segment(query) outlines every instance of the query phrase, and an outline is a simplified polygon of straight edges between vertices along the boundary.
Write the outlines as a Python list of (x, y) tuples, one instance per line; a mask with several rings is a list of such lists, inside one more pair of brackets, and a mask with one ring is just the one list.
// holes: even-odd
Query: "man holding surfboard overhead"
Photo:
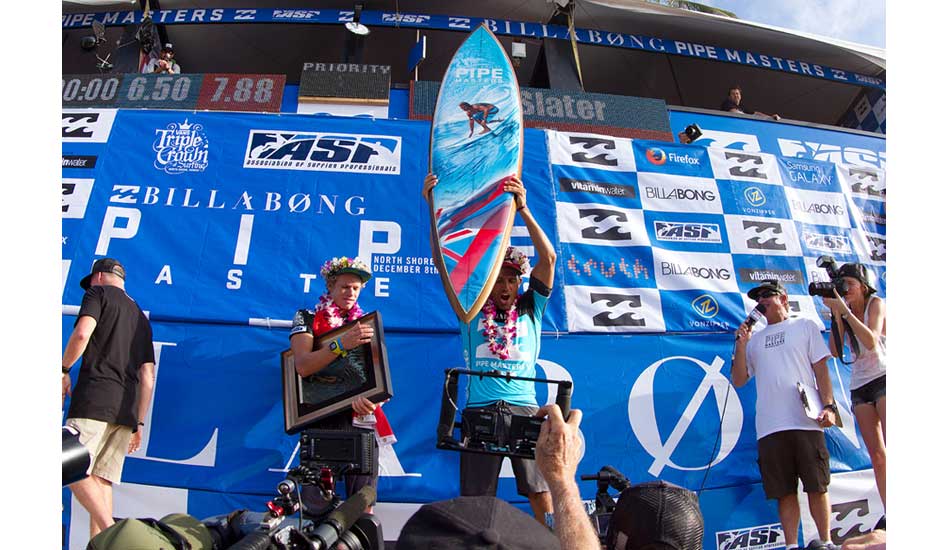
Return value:
[[(515, 376), (532, 378), (536, 376), (536, 363), (540, 353), (541, 319), (553, 286), (556, 254), (553, 246), (528, 209), (524, 184), (514, 174), (504, 180), (503, 191), (514, 196), (516, 209), (526, 226), (537, 256), (536, 264), (532, 270), (525, 254), (513, 247), (507, 247), (501, 270), (479, 315), (468, 321), (460, 319), (463, 352), (468, 370), (499, 371)], [(532, 415), (538, 410), (534, 382), (527, 381), (469, 377), (467, 391), (467, 408), (502, 409), (517, 415)], [(460, 453), (460, 487), (462, 496), (495, 495), (503, 456), (472, 453)], [(528, 498), (536, 519), (544, 524), (544, 513), (554, 513), (548, 486), (533, 460), (510, 457), (519, 493)], [(425, 179), (423, 196), (431, 202), (433, 188), (439, 183), (436, 175), (430, 173)], [(525, 293), (519, 294), (522, 277), (530, 271), (529, 288)]]
[(460, 102), (459, 106), (467, 115), (469, 119), (469, 126), (470, 130), (469, 137), (473, 134), (475, 121), (482, 126), (483, 130), (480, 134), (490, 133), (491, 129), (487, 124), (488, 120), (491, 115), (497, 114), (499, 110), (494, 104), (488, 103), (480, 103), (470, 104), (466, 102)]

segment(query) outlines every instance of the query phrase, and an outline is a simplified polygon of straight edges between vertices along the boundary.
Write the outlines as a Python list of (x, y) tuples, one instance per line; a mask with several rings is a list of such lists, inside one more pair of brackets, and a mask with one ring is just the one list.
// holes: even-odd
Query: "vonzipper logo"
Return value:
[(749, 204), (754, 207), (758, 207), (763, 206), (766, 202), (766, 195), (757, 187), (748, 187), (744, 193), (744, 197)]
[(705, 318), (709, 319), (715, 317), (719, 311), (719, 306), (715, 298), (708, 294), (703, 294), (692, 301), (691, 306), (696, 313)]

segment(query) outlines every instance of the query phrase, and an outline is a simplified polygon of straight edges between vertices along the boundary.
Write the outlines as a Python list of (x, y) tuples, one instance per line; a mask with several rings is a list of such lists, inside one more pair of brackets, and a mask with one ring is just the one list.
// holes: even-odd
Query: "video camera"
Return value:
[(817, 267), (825, 269), (831, 281), (829, 282), (813, 282), (809, 284), (808, 289), (809, 296), (818, 296), (824, 298), (834, 298), (834, 290), (837, 290), (839, 295), (844, 296), (848, 290), (848, 286), (844, 279), (840, 274), (839, 269), (835, 261), (831, 256), (823, 255), (818, 258), (816, 262)]
[[(461, 422), (455, 422), (455, 415), (458, 410), (458, 375), (465, 374), (472, 376), (498, 378), (508, 380), (521, 380), (554, 384), (558, 386), (556, 401), (566, 419), (569, 410), (573, 382), (512, 376), (495, 371), (488, 372), (459, 369), (446, 369), (445, 390), (443, 394), (439, 425), (437, 429), (437, 449), (534, 459), (536, 444), (544, 418), (513, 414), (508, 404), (503, 401), (489, 407), (472, 407), (461, 410)], [(455, 427), (460, 429), (461, 436), (458, 440), (453, 435)]]
[[(236, 519), (233, 514), (203, 520), (208, 528), (218, 533), (215, 538), (223, 542), (219, 547), (241, 550), (262, 549), (279, 549), (283, 550), (341, 548), (349, 550), (384, 550), (382, 525), (374, 515), (363, 512), (376, 501), (376, 490), (368, 485), (344, 501), (334, 492), (335, 480), (346, 474), (373, 474), (378, 466), (378, 452), (372, 432), (358, 431), (307, 429), (300, 434), (300, 466), (291, 470), (285, 479), (277, 485), (277, 495), (266, 504), (268, 512), (258, 513), (246, 512)], [(301, 489), (305, 486), (316, 486), (330, 506), (318, 513), (310, 513), (301, 501)], [(291, 517), (299, 513), (297, 521)], [(237, 542), (229, 546), (229, 540)]]
[(622, 474), (610, 465), (604, 465), (596, 475), (582, 475), (580, 480), (587, 481), (593, 480), (597, 482), (597, 491), (594, 502), (593, 509), (588, 508), (588, 514), (602, 544), (606, 541), (610, 519), (616, 507), (616, 499), (608, 493), (608, 487), (620, 492), (632, 486), (627, 477)]

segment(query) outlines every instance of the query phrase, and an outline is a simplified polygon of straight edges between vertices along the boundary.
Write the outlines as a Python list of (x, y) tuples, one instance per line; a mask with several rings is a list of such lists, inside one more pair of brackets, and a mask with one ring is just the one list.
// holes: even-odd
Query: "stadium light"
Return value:
[(345, 24), (346, 29), (355, 34), (361, 36), (369, 35), (370, 31), (369, 28), (360, 23), (361, 12), (364, 4), (356, 3), (354, 9), (353, 21), (349, 22)]

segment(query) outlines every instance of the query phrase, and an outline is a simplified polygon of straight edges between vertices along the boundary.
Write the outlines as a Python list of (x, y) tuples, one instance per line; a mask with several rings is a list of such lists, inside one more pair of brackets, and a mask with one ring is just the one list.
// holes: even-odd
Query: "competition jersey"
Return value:
[(746, 352), (748, 373), (754, 378), (757, 395), (756, 404), (756, 424), (757, 440), (772, 433), (789, 430), (822, 430), (816, 421), (806, 416), (797, 387), (798, 382), (811, 387), (817, 387), (812, 365), (830, 356), (830, 352), (816, 324), (809, 319), (795, 318), (772, 324), (753, 334), (747, 345)]
[[(483, 334), (482, 320), (484, 315), (480, 313), (470, 322), (460, 324), (464, 356), (467, 369), (477, 371), (497, 371), (523, 377), (535, 378), (536, 366), (540, 351), (541, 319), (550, 295), (550, 289), (535, 278), (530, 278), (530, 289), (519, 298), (516, 305), (518, 310), (517, 333), (511, 347), (509, 359), (503, 360), (491, 352)], [(467, 406), (484, 406), (502, 400), (514, 405), (537, 406), (534, 382), (469, 376)], [(500, 334), (505, 321), (496, 317), (495, 322)]]

